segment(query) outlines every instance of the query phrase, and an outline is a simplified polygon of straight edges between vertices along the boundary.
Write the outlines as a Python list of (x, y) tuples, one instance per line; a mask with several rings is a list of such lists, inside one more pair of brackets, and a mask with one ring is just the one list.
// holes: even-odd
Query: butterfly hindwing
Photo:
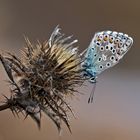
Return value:
[(115, 65), (119, 62), (119, 60), (123, 58), (123, 57), (127, 52), (129, 50), (133, 43), (133, 39), (127, 35), (122, 33), (120, 33), (113, 31), (104, 31), (100, 32), (97, 32), (93, 38), (85, 55), (85, 62), (84, 62), (87, 69), (87, 71), (89, 71), (94, 74), (91, 75), (97, 75), (101, 73), (103, 71)]
[(113, 31), (104, 31), (100, 32), (97, 32), (94, 36), (88, 48), (87, 49), (86, 54), (85, 51), (81, 54), (84, 54), (85, 52), (84, 61), (82, 64), (82, 67), (84, 71), (84, 76), (88, 79), (90, 83), (94, 84), (93, 89), (88, 100), (88, 103), (93, 102), (93, 97), (95, 89), (96, 81), (97, 76), (102, 72), (107, 69), (114, 66), (115, 65), (119, 62), (131, 47), (133, 43), (133, 39), (127, 35), (125, 34)]

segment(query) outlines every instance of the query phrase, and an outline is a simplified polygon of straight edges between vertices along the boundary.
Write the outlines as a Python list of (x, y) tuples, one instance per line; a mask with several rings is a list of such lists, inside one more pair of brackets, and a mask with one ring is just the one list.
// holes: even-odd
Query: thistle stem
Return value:
[(2, 104), (4, 105), (0, 105), (0, 111), (2, 111), (9, 108), (11, 106), (8, 104)]

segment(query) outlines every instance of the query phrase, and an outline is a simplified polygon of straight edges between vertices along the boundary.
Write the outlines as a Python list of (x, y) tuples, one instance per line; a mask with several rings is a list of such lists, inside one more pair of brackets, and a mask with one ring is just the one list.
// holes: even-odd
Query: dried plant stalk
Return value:
[(71, 132), (70, 126), (68, 118), (68, 113), (73, 111), (66, 101), (67, 96), (73, 96), (76, 92), (75, 87), (82, 84), (84, 80), (81, 73), (82, 71), (80, 65), (82, 60), (78, 54), (77, 47), (73, 47), (77, 40), (71, 41), (71, 36), (66, 37), (60, 33), (60, 28), (56, 27), (48, 41), (43, 43), (38, 42), (35, 46), (30, 42), (28, 38), (25, 37), (26, 45), (25, 49), (22, 53), (22, 59), (20, 59), (11, 53), (7, 53), (7, 55), (0, 55), (0, 59), (8, 75), (11, 86), (10, 88), (12, 93), (11, 97), (9, 98), (5, 96), (6, 100), (5, 104), (0, 106), (0, 110), (4, 110), (10, 108), (14, 115), (15, 114), (22, 113), (27, 115), (24, 117), (30, 116), (37, 124), (40, 129), (41, 113), (44, 112), (56, 125), (59, 131), (61, 130), (61, 122), (63, 121), (67, 126)]

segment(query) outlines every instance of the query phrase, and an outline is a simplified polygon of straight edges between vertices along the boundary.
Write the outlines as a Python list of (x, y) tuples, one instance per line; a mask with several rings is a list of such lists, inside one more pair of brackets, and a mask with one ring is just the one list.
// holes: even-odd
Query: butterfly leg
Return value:
[(90, 80), (90, 81), (92, 84), (93, 85), (91, 93), (88, 100), (88, 103), (92, 103), (93, 102), (94, 94), (96, 86), (96, 81), (95, 77), (92, 77)]

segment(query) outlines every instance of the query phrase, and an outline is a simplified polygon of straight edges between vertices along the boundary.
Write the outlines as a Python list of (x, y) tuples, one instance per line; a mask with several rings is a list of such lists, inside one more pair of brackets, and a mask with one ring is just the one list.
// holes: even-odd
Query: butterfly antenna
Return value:
[(86, 48), (81, 54), (80, 52), (80, 56), (83, 56), (86, 52), (88, 48)]
[(92, 90), (90, 96), (88, 100), (88, 103), (92, 103), (94, 98), (94, 94), (96, 86), (96, 82), (91, 85), (93, 85)]

